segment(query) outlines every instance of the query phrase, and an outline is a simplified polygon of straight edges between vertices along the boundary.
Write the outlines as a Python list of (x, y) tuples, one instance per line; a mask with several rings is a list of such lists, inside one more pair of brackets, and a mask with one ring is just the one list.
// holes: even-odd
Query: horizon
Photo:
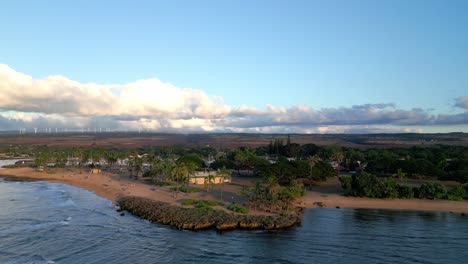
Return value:
[(0, 21), (4, 25), (8, 25), (2, 36), (5, 41), (0, 44), (0, 131), (32, 132), (36, 129), (50, 129), (75, 130), (101, 128), (123, 132), (127, 130), (157, 133), (338, 134), (451, 133), (468, 133), (468, 33), (467, 2), (463, 1), (319, 1), (260, 1), (254, 6), (249, 1), (219, 2), (206, 0), (195, 3), (180, 1), (168, 3), (145, 1), (136, 3), (110, 1), (70, 3), (51, 1), (46, 5), (32, 1), (17, 1), (5, 4)]

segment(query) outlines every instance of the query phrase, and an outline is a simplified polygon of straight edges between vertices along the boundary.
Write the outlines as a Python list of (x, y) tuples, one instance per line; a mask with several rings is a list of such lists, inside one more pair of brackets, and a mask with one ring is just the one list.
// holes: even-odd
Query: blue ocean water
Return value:
[(406, 212), (381, 210), (331, 209), (305, 209), (303, 223), (298, 227), (277, 232), (255, 231), (232, 231), (224, 233), (213, 231), (190, 232), (150, 223), (128, 214), (121, 216), (108, 200), (99, 197), (90, 192), (69, 185), (44, 182), (10, 182), (0, 179), (0, 263), (277, 263), (458, 263), (468, 263), (468, 216), (446, 213)]

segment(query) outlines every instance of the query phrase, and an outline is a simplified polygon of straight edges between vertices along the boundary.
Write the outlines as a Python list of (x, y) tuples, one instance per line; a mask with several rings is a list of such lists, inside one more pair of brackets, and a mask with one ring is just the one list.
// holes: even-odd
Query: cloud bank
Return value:
[(148, 129), (156, 131), (179, 132), (204, 131), (227, 132), (294, 133), (331, 133), (402, 132), (414, 132), (428, 126), (465, 126), (468, 122), (468, 96), (456, 97), (454, 106), (461, 110), (457, 114), (432, 114), (428, 111), (416, 108), (410, 110), (398, 109), (394, 103), (367, 104), (344, 107), (315, 109), (309, 106), (300, 105), (289, 107), (267, 105), (262, 109), (246, 106), (236, 107), (228, 106), (220, 96), (208, 96), (202, 89), (180, 88), (156, 79), (145, 79), (122, 85), (110, 84), (81, 83), (62, 76), (51, 76), (41, 79), (35, 79), (25, 74), (18, 72), (6, 65), (0, 63), (0, 129), (5, 130), (15, 130), (22, 128), (96, 129), (101, 128), (116, 130), (129, 130)]

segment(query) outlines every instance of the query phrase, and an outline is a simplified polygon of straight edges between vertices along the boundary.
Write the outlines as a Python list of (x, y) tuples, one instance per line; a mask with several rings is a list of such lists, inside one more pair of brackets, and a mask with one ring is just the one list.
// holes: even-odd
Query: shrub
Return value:
[(449, 200), (462, 201), (465, 195), (465, 188), (461, 185), (454, 187), (450, 189), (447, 193), (447, 194), (446, 198)]
[(410, 199), (414, 198), (415, 195), (412, 187), (406, 186), (399, 186), (398, 191), (398, 197), (401, 198)]
[(331, 165), (327, 163), (322, 161), (318, 161), (316, 165), (312, 168), (312, 179), (318, 181), (326, 181), (327, 178), (334, 177), (338, 175), (336, 171)]
[(250, 211), (247, 208), (240, 206), (236, 204), (232, 204), (228, 206), (227, 209), (237, 213), (247, 214)]
[(164, 181), (157, 181), (153, 182), (154, 185), (159, 186), (169, 186), (173, 185), (173, 183)]
[[(201, 190), (201, 189), (193, 187), (180, 186), (179, 188), (178, 188), (180, 192), (187, 193), (191, 193), (200, 192)], [(171, 187), (171, 190), (176, 191), (177, 189), (177, 187), (173, 187), (172, 189)]]
[(361, 197), (380, 198), (382, 197), (382, 193), (383, 185), (381, 181), (374, 175), (370, 174), (364, 172), (364, 173), (357, 175), (352, 175), (352, 188), (353, 192), (352, 195)]
[(182, 205), (187, 206), (193, 205), (194, 207), (198, 208), (203, 207), (218, 206), (222, 206), (225, 204), (223, 203), (218, 201), (202, 200), (191, 199), (187, 199), (182, 202)]
[(341, 186), (344, 192), (344, 195), (353, 195), (352, 182), (352, 177), (348, 176), (342, 176), (338, 178), (341, 184)]
[(182, 205), (187, 206), (193, 205), (193, 204), (197, 202), (197, 200), (193, 199), (186, 199), (188, 200), (184, 200), (182, 203)]
[(445, 198), (447, 194), (447, 190), (446, 187), (441, 184), (433, 182), (429, 182), (422, 184), (419, 189), (419, 198), (434, 199), (441, 199)]
[(383, 181), (382, 191), (380, 195), (381, 197), (382, 198), (398, 198), (399, 196), (399, 185), (395, 180), (391, 178), (388, 178)]
[(286, 201), (293, 200), (297, 198), (301, 197), (305, 195), (305, 190), (301, 188), (289, 187), (285, 187), (287, 188), (282, 188), (278, 193), (278, 198), (281, 200)]

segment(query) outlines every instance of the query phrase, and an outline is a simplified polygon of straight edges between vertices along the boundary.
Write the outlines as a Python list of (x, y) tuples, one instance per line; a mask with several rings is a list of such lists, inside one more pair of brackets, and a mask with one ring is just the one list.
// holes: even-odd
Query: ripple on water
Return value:
[(270, 263), (468, 263), (466, 248), (468, 241), (468, 231), (467, 218), (454, 214), (403, 212), (378, 210), (324, 209), (305, 210), (303, 222), (300, 227), (276, 232), (235, 231), (220, 233), (214, 231), (194, 232), (184, 232), (160, 225), (152, 224), (127, 214), (122, 217), (115, 211), (110, 202), (84, 190), (62, 184), (38, 182), (16, 184), (0, 181), (0, 231), (0, 263), (65, 263)]

